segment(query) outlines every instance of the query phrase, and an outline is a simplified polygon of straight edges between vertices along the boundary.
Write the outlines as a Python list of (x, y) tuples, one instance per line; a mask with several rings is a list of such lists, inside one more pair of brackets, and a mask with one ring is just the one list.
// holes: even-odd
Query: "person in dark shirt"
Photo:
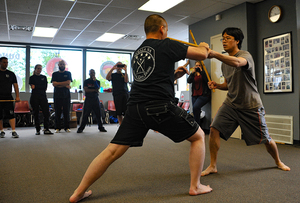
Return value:
[[(108, 73), (106, 77), (106, 79), (112, 82), (112, 93), (116, 110), (116, 114), (118, 119), (119, 124), (121, 125), (123, 118), (127, 109), (127, 103), (128, 97), (129, 97), (127, 84), (128, 82), (127, 65), (122, 63), (123, 62), (117, 62), (113, 67)], [(111, 73), (115, 70), (117, 70), (117, 72), (115, 73)], [(124, 73), (122, 73), (122, 70), (124, 70)]]
[(195, 66), (187, 79), (187, 83), (192, 83), (192, 94), (193, 114), (196, 122), (201, 126), (201, 121), (200, 116), (201, 112), (201, 108), (210, 101), (211, 97), (211, 91), (208, 86), (208, 79), (205, 72), (202, 68), (201, 63), (200, 61), (196, 61)]
[(175, 62), (188, 58), (195, 60), (203, 60), (207, 58), (210, 50), (207, 43), (200, 43), (198, 47), (189, 47), (167, 38), (168, 25), (165, 19), (157, 14), (147, 16), (144, 26), (146, 34), (146, 39), (138, 49), (134, 53), (132, 60), (132, 69), (134, 78), (127, 106), (127, 110), (124, 119), (111, 143), (93, 160), (86, 172), (81, 182), (70, 198), (70, 202), (77, 202), (87, 197), (92, 194), (92, 190), (86, 191), (95, 181), (103, 175), (106, 170), (113, 162), (119, 158), (131, 147), (137, 147), (142, 146), (144, 138), (150, 129), (158, 131), (169, 138), (176, 143), (187, 140), (191, 143), (189, 160), (190, 164), (190, 182), (189, 195), (196, 195), (208, 193), (212, 191), (211, 187), (200, 184), (200, 178), (205, 156), (205, 135), (203, 131), (195, 121), (193, 117), (175, 103), (174, 80), (183, 76), (188, 72), (184, 66), (180, 66), (175, 70)]
[[(14, 138), (18, 138), (19, 136), (15, 130), (15, 121), (14, 106), (12, 94), (12, 86), (14, 87), (16, 98), (15, 97), (15, 102), (20, 102), (19, 94), (19, 90), (17, 80), (15, 75), (12, 71), (8, 70), (7, 71), (8, 63), (8, 59), (5, 57), (1, 57), (0, 60), (0, 100), (3, 102), (0, 102), (0, 137), (3, 138), (5, 137), (5, 134), (3, 126), (3, 119), (5, 118), (9, 119), (9, 123), (12, 129), (12, 137)], [(8, 100), (8, 103), (3, 101)]]
[(50, 117), (49, 110), (49, 106), (46, 94), (47, 86), (48, 85), (47, 78), (46, 76), (41, 74), (42, 69), (42, 65), (38, 64), (35, 67), (33, 74), (29, 79), (29, 84), (31, 87), (32, 91), (30, 99), (30, 103), (33, 110), (34, 120), (35, 121), (36, 135), (40, 135), (40, 130), (41, 130), (39, 118), (40, 106), (42, 111), (44, 119), (44, 134), (53, 134), (49, 129), (49, 115)]
[(72, 77), (70, 72), (65, 70), (65, 66), (66, 64), (64, 60), (60, 60), (58, 64), (59, 68), (59, 71), (53, 73), (52, 75), (52, 79), (51, 81), (54, 87), (54, 97), (55, 119), (55, 125), (56, 133), (59, 133), (61, 129), (60, 117), (63, 109), (64, 125), (64, 130), (67, 132), (71, 132), (70, 129), (69, 125), (70, 103), (71, 102), (70, 89), (71, 88), (70, 84), (72, 81)]
[(90, 77), (90, 78), (85, 80), (84, 83), (85, 99), (83, 109), (80, 126), (77, 131), (77, 133), (82, 133), (88, 121), (88, 117), (92, 111), (93, 111), (96, 116), (99, 131), (102, 132), (107, 132), (105, 128), (103, 126), (101, 119), (101, 110), (98, 95), (100, 87), (100, 81), (96, 79), (94, 69), (90, 69), (89, 73)]

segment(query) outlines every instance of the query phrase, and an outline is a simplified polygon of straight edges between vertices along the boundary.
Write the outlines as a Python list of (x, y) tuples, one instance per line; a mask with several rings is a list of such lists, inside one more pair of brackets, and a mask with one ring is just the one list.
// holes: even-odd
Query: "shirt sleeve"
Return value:
[(70, 79), (72, 83), (73, 82), (71, 72), (69, 72), (69, 81)]

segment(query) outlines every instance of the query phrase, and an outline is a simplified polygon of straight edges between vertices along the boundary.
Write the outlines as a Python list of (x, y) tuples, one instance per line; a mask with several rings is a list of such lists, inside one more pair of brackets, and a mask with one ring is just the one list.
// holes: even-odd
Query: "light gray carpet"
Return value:
[[(281, 159), (293, 169), (289, 172), (284, 172), (276, 168), (273, 160), (262, 145), (247, 147), (243, 140), (231, 139), (226, 142), (222, 140), (218, 161), (218, 173), (201, 178), (202, 184), (209, 184), (214, 189), (212, 193), (195, 197), (188, 195), (189, 183), (189, 168), (188, 163), (189, 145), (187, 141), (175, 144), (160, 134), (150, 131), (142, 147), (129, 149), (127, 153), (113, 164), (108, 170), (105, 175), (92, 186), (93, 195), (82, 202), (95, 203), (101, 203), (120, 202), (124, 203), (141, 202), (165, 202), (172, 203), (215, 202), (299, 202), (300, 198), (299, 190), (300, 180), (300, 148), (290, 145), (278, 145)], [(97, 126), (86, 127), (83, 134), (77, 134), (75, 127), (70, 134), (64, 132), (52, 135), (34, 135), (35, 131), (33, 127), (23, 128), (16, 128), (20, 138), (16, 139), (11, 138), (10, 131), (6, 131), (6, 138), (0, 139), (0, 203), (65, 203), (79, 183), (86, 169), (95, 156), (99, 154), (108, 144), (117, 130), (117, 124), (108, 124), (104, 127), (109, 131), (105, 133), (98, 132)], [(209, 162), (209, 152), (207, 146), (205, 165), (205, 169)], [(208, 145), (208, 136), (205, 137)]]

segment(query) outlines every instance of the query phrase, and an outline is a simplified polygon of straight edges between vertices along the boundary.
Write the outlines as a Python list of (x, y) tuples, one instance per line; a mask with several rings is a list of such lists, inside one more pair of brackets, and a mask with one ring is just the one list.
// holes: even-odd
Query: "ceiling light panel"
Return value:
[(146, 11), (162, 13), (166, 11), (180, 3), (184, 1), (185, 0), (153, 0), (149, 0), (149, 1), (139, 8), (139, 10), (143, 10)]

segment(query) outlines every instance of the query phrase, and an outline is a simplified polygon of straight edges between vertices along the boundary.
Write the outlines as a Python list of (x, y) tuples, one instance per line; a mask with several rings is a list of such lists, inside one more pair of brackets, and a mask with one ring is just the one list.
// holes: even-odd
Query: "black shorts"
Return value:
[(0, 102), (0, 120), (5, 119), (11, 119), (15, 118), (14, 109), (14, 102)]
[(153, 101), (149, 102), (143, 103), (127, 106), (127, 111), (122, 123), (117, 132), (111, 143), (123, 145), (136, 146), (143, 146), (143, 140), (147, 133), (150, 128), (161, 133), (175, 142), (181, 142), (195, 134), (199, 128), (199, 126), (192, 116), (185, 111), (185, 110), (170, 102), (162, 101)]
[(127, 109), (128, 94), (126, 93), (122, 94), (114, 96), (113, 95), (114, 101), (114, 102), (116, 110), (116, 115), (125, 115), (125, 113)]

